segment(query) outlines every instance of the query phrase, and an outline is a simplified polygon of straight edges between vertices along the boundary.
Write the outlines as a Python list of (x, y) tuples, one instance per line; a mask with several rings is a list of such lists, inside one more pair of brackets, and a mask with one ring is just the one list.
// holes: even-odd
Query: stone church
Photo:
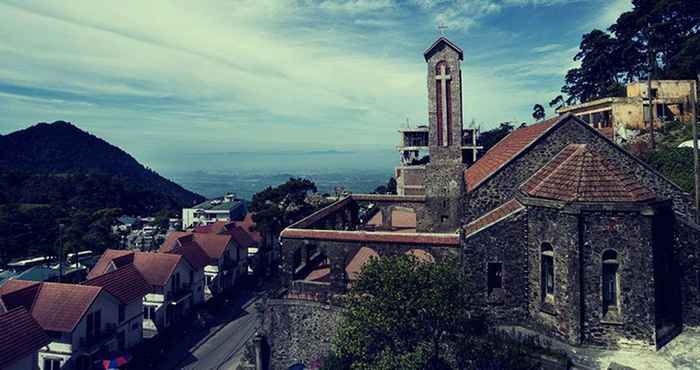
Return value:
[(425, 164), (420, 193), (411, 195), (352, 194), (286, 228), (281, 234), (283, 275), (288, 286), (286, 298), (323, 301), (346, 291), (363, 264), (373, 257), (410, 253), (431, 262), (451, 255), (461, 259), (474, 304), (488, 309), (498, 324), (523, 327), (574, 346), (589, 345), (616, 348), (630, 345), (659, 348), (686, 327), (700, 325), (700, 266), (696, 260), (700, 228), (694, 221), (695, 214), (690, 197), (668, 179), (570, 113), (514, 130), (468, 168), (464, 161), (461, 63), (464, 51), (442, 36), (425, 51), (429, 114), (427, 127), (430, 162)]

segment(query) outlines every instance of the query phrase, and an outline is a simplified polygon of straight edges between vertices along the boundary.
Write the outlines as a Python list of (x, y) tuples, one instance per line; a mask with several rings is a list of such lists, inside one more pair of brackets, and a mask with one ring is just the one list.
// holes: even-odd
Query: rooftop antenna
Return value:
[(406, 117), (406, 128), (410, 128), (410, 121), (408, 117)]

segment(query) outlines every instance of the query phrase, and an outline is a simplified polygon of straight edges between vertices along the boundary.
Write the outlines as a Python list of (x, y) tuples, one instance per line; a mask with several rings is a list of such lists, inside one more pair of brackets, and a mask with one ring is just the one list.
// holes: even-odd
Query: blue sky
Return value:
[(132, 153), (139, 160), (157, 169), (177, 166), (179, 157), (192, 153), (291, 150), (341, 150), (366, 151), (396, 146), (397, 129), (408, 120), (414, 124), (426, 121), (427, 113), (423, 51), (438, 35), (437, 24), (445, 24), (447, 36), (466, 51), (463, 66), (465, 124), (473, 119), (485, 129), (505, 120), (529, 121), (533, 103), (545, 104), (558, 93), (583, 33), (611, 25), (620, 13), (630, 8), (629, 0), (360, 0), (112, 1), (0, 1), (0, 133), (4, 134), (37, 122), (70, 121)]

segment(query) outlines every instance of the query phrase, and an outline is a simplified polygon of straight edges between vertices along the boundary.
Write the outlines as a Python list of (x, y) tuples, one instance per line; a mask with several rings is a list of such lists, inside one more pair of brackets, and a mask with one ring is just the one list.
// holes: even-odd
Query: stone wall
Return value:
[[(470, 295), (476, 308), (486, 308), (493, 319), (502, 324), (526, 322), (527, 316), (527, 293), (529, 291), (528, 278), (527, 245), (527, 216), (526, 212), (520, 212), (505, 220), (466, 238), (464, 242), (463, 267)], [(489, 263), (502, 263), (502, 289), (496, 289), (489, 292), (487, 271)]]
[(613, 165), (631, 174), (644, 185), (654, 190), (660, 199), (672, 199), (674, 210), (689, 216), (692, 212), (692, 201), (687, 194), (639, 160), (627, 153), (605, 138), (592, 128), (584, 124), (577, 122), (571, 118), (553, 129), (538, 142), (503, 168), (491, 178), (487, 180), (467, 195), (463, 222), (465, 224), (511, 199), (517, 194), (519, 186), (550, 160), (566, 146), (573, 143), (589, 144)]
[(417, 221), (417, 232), (453, 232), (461, 226), (461, 216), (463, 209), (465, 183), (463, 178), (464, 166), (459, 163), (434, 163), (432, 162), (426, 165), (426, 171), (427, 175), (425, 183), (426, 205), (426, 210)]
[(684, 325), (689, 326), (700, 326), (700, 259), (698, 247), (698, 243), (700, 243), (700, 227), (685, 221), (681, 218), (677, 218), (673, 225), (674, 235), (674, 253), (678, 262), (679, 267), (681, 292), (682, 316)]
[[(282, 272), (285, 286), (297, 289), (301, 289), (300, 285), (306, 282), (294, 282), (294, 255), (297, 250), (301, 250), (303, 257), (309, 248), (318, 251), (330, 261), (330, 283), (324, 287), (330, 292), (339, 293), (346, 291), (350, 280), (346, 273), (346, 267), (361, 248), (366, 247), (376, 252), (378, 256), (400, 255), (417, 251), (422, 251), (427, 256), (436, 260), (443, 259), (449, 256), (457, 257), (461, 252), (459, 248), (427, 244), (382, 243), (363, 241), (306, 240), (302, 239), (283, 239), (282, 258)], [(313, 288), (320, 294), (321, 287), (316, 283)], [(296, 289), (291, 293), (297, 293)]]
[[(582, 337), (584, 343), (616, 347), (620, 344), (635, 344), (651, 346), (656, 345), (656, 311), (655, 292), (658, 283), (655, 278), (654, 269), (654, 251), (652, 245), (652, 217), (635, 213), (592, 212), (582, 215), (583, 230), (582, 247), (584, 320)], [(607, 250), (615, 250), (619, 264), (619, 312), (612, 310), (605, 316), (602, 301), (602, 255)]]
[(291, 364), (302, 363), (308, 367), (318, 363), (329, 353), (332, 339), (336, 332), (338, 323), (343, 309), (338, 307), (309, 301), (285, 299), (281, 300), (269, 300), (265, 302), (262, 318), (262, 327), (261, 331), (268, 348), (269, 370), (286, 370)]
[[(560, 338), (572, 343), (579, 343), (580, 303), (580, 297), (578, 290), (579, 273), (578, 268), (578, 221), (575, 215), (565, 214), (556, 209), (541, 207), (528, 207), (528, 287), (528, 308), (530, 315), (530, 324), (543, 332)], [(541, 269), (542, 247), (545, 242), (552, 246), (554, 258), (554, 289), (553, 300), (542, 296), (541, 279), (542, 273)]]

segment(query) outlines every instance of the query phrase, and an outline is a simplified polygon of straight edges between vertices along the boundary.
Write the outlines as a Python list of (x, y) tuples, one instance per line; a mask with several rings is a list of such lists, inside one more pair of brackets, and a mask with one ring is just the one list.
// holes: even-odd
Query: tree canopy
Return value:
[(533, 111), (532, 115), (535, 120), (537, 121), (541, 120), (545, 118), (545, 110), (543, 106), (539, 104), (535, 104), (533, 107)]
[(254, 214), (253, 218), (256, 223), (257, 228), (270, 238), (277, 234), (285, 227), (297, 221), (315, 211), (317, 207), (305, 201), (308, 193), (311, 192), (316, 193), (317, 189), (315, 183), (310, 180), (301, 178), (290, 178), (287, 182), (275, 187), (268, 187), (260, 192), (254, 194), (250, 205), (250, 209)]
[(496, 343), (489, 339), (484, 322), (479, 315), (469, 311), (470, 304), (460, 265), (456, 259), (434, 262), (423, 261), (411, 255), (401, 255), (392, 257), (373, 258), (364, 266), (350, 291), (348, 309), (341, 320), (337, 334), (333, 341), (333, 354), (330, 361), (324, 362), (324, 368), (337, 370), (348, 369), (463, 369), (486, 368), (533, 369), (537, 364), (507, 342)]
[(562, 92), (568, 95), (567, 104), (572, 104), (608, 96), (624, 96), (624, 83), (648, 77), (649, 68), (654, 69), (653, 79), (696, 79), (700, 66), (700, 2), (684, 0), (632, 0), (633, 9), (620, 15), (616, 22), (608, 28), (608, 32), (596, 29), (583, 35), (579, 51), (573, 59), (581, 63), (580, 67), (571, 69), (567, 72)]

